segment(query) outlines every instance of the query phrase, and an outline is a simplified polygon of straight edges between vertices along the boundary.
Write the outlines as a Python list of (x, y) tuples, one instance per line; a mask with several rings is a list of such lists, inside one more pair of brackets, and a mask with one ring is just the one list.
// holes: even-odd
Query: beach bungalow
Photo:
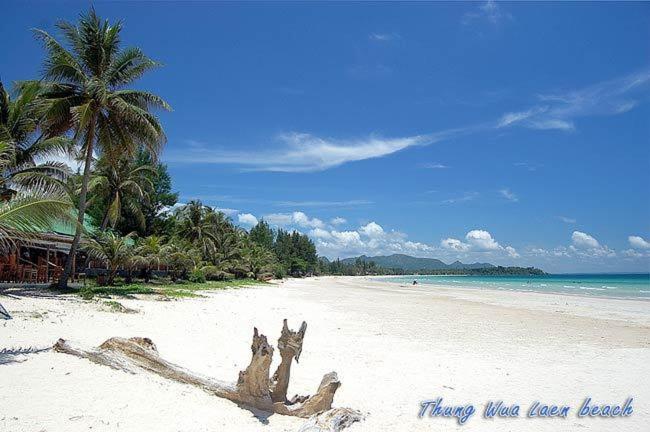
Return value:
[[(58, 280), (62, 272), (73, 240), (75, 228), (71, 223), (61, 221), (52, 225), (48, 231), (38, 230), (27, 235), (11, 239), (14, 247), (0, 254), (0, 283), (52, 283)], [(84, 275), (84, 270), (86, 266), (87, 254), (80, 250), (74, 257), (72, 279), (77, 280)], [(97, 229), (88, 216), (83, 223), (86, 231), (92, 233)]]

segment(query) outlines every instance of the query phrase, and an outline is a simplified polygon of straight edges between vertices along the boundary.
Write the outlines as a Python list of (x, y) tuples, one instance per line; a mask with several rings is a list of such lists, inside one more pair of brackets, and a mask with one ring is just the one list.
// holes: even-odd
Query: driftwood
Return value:
[[(268, 342), (266, 337), (255, 328), (251, 347), (252, 355), (250, 363), (246, 369), (240, 372), (237, 382), (233, 384), (220, 381), (193, 373), (160, 357), (155, 344), (148, 338), (133, 337), (128, 339), (115, 337), (107, 340), (97, 348), (85, 349), (77, 347), (63, 339), (59, 339), (52, 349), (56, 351), (87, 359), (95, 363), (131, 373), (145, 370), (175, 381), (200, 387), (207, 392), (245, 406), (268, 412), (306, 418), (310, 418), (311, 431), (321, 431), (339, 430), (347, 426), (355, 415), (360, 419), (360, 413), (349, 409), (331, 409), (334, 395), (341, 384), (335, 372), (330, 372), (324, 376), (315, 394), (311, 396), (296, 396), (290, 400), (286, 398), (290, 376), (291, 365), (294, 358), (298, 361), (302, 350), (302, 344), (307, 325), (304, 321), (298, 332), (290, 330), (285, 319), (278, 346), (282, 360), (272, 378), (268, 377), (274, 349)], [(341, 427), (332, 430), (329, 426), (318, 429), (320, 423), (324, 425), (340, 423)], [(335, 420), (343, 416), (343, 421)]]

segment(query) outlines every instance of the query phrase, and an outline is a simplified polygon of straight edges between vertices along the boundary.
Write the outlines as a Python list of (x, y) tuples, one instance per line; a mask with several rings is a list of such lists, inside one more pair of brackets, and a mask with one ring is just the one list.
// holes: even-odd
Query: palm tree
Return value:
[(185, 278), (189, 272), (199, 268), (202, 262), (201, 251), (197, 250), (192, 243), (181, 239), (176, 239), (176, 240), (165, 245), (161, 252), (165, 256), (165, 260), (169, 267), (169, 270), (172, 280), (179, 278)]
[(134, 218), (143, 229), (145, 224), (145, 217), (142, 210), (142, 201), (148, 201), (149, 193), (155, 188), (150, 177), (156, 174), (155, 167), (148, 165), (137, 166), (127, 158), (121, 158), (116, 161), (111, 161), (106, 158), (101, 158), (96, 165), (96, 172), (91, 179), (89, 186), (89, 191), (93, 196), (89, 201), (98, 199), (104, 201), (106, 208), (101, 225), (102, 231), (109, 227), (114, 228), (122, 216), (123, 209), (127, 209), (130, 215)]
[(138, 240), (135, 249), (133, 259), (134, 265), (139, 266), (144, 270), (145, 282), (148, 282), (150, 278), (152, 269), (157, 268), (167, 260), (164, 252), (169, 252), (165, 250), (164, 239), (159, 236), (152, 235)]
[(176, 211), (177, 222), (176, 229), (176, 234), (179, 238), (187, 240), (196, 245), (203, 255), (204, 259), (214, 254), (217, 242), (218, 241), (215, 223), (218, 219), (214, 210), (205, 206), (199, 200), (193, 200)]
[(251, 241), (250, 241), (244, 251), (245, 251), (241, 259), (241, 264), (247, 271), (246, 276), (256, 279), (265, 278), (272, 275), (275, 267), (277, 266), (276, 258), (273, 252)]
[(111, 231), (100, 232), (94, 237), (87, 240), (84, 244), (84, 248), (88, 253), (92, 257), (100, 260), (106, 264), (108, 272), (107, 285), (113, 285), (114, 279), (120, 267), (124, 267), (130, 265), (133, 254), (132, 238), (133, 234), (131, 233), (125, 236), (121, 236)]
[(37, 82), (29, 82), (18, 86), (18, 93), (16, 98), (12, 99), (0, 81), (0, 142), (5, 148), (5, 158), (0, 176), (0, 195), (6, 198), (12, 195), (19, 188), (28, 188), (37, 184), (46, 184), (52, 187), (60, 186), (70, 174), (70, 169), (64, 163), (45, 161), (48, 157), (63, 155), (72, 155), (74, 148), (73, 141), (64, 136), (46, 137), (41, 127), (44, 116), (47, 109), (47, 102), (41, 98), (41, 85)]
[(84, 160), (83, 177), (79, 196), (77, 229), (59, 286), (65, 289), (72, 269), (72, 262), (80, 241), (94, 152), (116, 159), (118, 155), (133, 155), (142, 147), (155, 157), (166, 139), (158, 119), (151, 113), (151, 109), (158, 108), (169, 110), (169, 106), (162, 98), (149, 92), (125, 89), (148, 71), (160, 65), (148, 57), (138, 48), (121, 49), (120, 33), (122, 29), (121, 23), (111, 24), (107, 21), (102, 21), (92, 8), (89, 13), (81, 16), (77, 25), (62, 21), (57, 25), (66, 43), (61, 43), (43, 30), (35, 30), (37, 38), (41, 39), (47, 52), (43, 76), (48, 82), (44, 83), (44, 95), (50, 104), (47, 111), (48, 133), (54, 135), (70, 130), (74, 132), (74, 137), (81, 145), (81, 154)]

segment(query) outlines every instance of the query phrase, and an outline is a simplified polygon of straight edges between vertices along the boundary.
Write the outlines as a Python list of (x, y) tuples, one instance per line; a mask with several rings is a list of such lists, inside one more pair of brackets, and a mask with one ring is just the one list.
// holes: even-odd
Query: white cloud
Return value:
[(272, 225), (283, 226), (288, 226), (292, 224), (293, 219), (291, 214), (285, 213), (273, 213), (275, 214), (270, 214), (263, 216), (263, 219)]
[(431, 163), (429, 164), (424, 164), (423, 167), (429, 169), (445, 169), (449, 167), (445, 165), (440, 163)]
[(528, 110), (517, 112), (510, 112), (503, 115), (495, 127), (500, 128), (508, 127), (517, 124), (521, 124), (532, 129), (547, 130), (555, 129), (567, 131), (575, 129), (574, 124), (570, 121), (557, 118), (548, 118), (549, 112), (549, 107), (546, 106), (542, 107), (536, 107)]
[(622, 114), (629, 111), (638, 105), (641, 100), (647, 99), (648, 82), (650, 84), (650, 70), (645, 70), (641, 72), (598, 83), (585, 88), (554, 94), (538, 95), (541, 104), (521, 111), (505, 113), (496, 124), (496, 128), (500, 128), (518, 125), (534, 129), (571, 131), (575, 129), (574, 119), (587, 116), (605, 116)]
[(478, 192), (467, 192), (462, 195), (457, 197), (453, 197), (448, 199), (443, 200), (439, 203), (444, 204), (454, 204), (466, 202), (474, 200), (479, 195)]
[(565, 223), (570, 224), (575, 224), (576, 222), (576, 220), (577, 219), (564, 216), (557, 216), (558, 219)]
[(240, 224), (251, 226), (255, 226), (258, 222), (257, 218), (253, 215), (249, 213), (238, 214), (238, 220)]
[(371, 238), (376, 238), (380, 237), (384, 235), (384, 231), (382, 227), (378, 224), (374, 222), (371, 222), (359, 228), (359, 232)]
[(364, 205), (369, 205), (374, 203), (368, 200), (363, 200), (359, 199), (357, 200), (335, 201), (280, 201), (274, 202), (274, 205), (281, 207), (352, 207)]
[(303, 212), (297, 211), (292, 213), (275, 213), (266, 215), (262, 218), (272, 225), (287, 227), (285, 226), (296, 226), (306, 228), (324, 228), (325, 226), (322, 220), (315, 218), (310, 218)]
[(596, 248), (600, 247), (599, 242), (592, 236), (586, 233), (578, 231), (574, 231), (572, 235), (572, 242), (575, 247), (582, 248)]
[(214, 210), (225, 214), (227, 216), (231, 217), (239, 213), (239, 210), (230, 208), (227, 208), (213, 207)]
[(205, 146), (185, 149), (181, 152), (169, 152), (167, 160), (175, 162), (206, 163), (235, 164), (252, 170), (286, 172), (307, 172), (320, 171), (339, 166), (351, 162), (383, 157), (410, 147), (430, 144), (443, 138), (445, 134), (438, 134), (392, 138), (386, 138), (375, 136), (357, 139), (349, 139), (341, 140), (317, 137), (306, 133), (289, 133), (280, 135), (277, 139), (280, 145), (270, 150), (248, 151), (232, 151), (209, 148)]
[(328, 239), (332, 238), (332, 234), (328, 231), (324, 229), (320, 228), (316, 228), (312, 230), (309, 233), (310, 236), (319, 239)]
[(401, 35), (395, 32), (391, 32), (393, 33), (372, 33), (368, 36), (370, 40), (374, 41), (383, 42), (387, 42), (401, 39)]
[(508, 12), (501, 9), (495, 0), (488, 0), (473, 11), (464, 14), (461, 21), (462, 25), (467, 26), (475, 22), (486, 22), (494, 26), (499, 26), (504, 21), (513, 19), (512, 15)]
[(452, 238), (449, 238), (441, 240), (441, 247), (459, 252), (466, 252), (470, 250), (470, 245), (463, 242), (457, 239)]
[[(596, 238), (589, 234), (578, 231), (573, 231), (571, 238), (572, 244), (567, 247), (563, 246), (558, 246), (551, 250), (547, 250), (542, 248), (528, 248), (527, 254), (533, 256), (540, 256), (550, 258), (564, 258), (579, 259), (585, 261), (598, 262), (602, 264), (603, 259), (616, 257), (618, 253), (607, 246), (600, 243)], [(626, 251), (622, 251), (623, 256), (630, 258), (637, 258), (642, 257), (645, 255), (637, 253), (632, 248)]]
[(527, 162), (516, 162), (518, 163), (514, 163), (514, 166), (523, 168), (527, 170), (532, 172), (537, 171), (537, 170), (541, 165), (534, 164)]
[(344, 218), (340, 217), (336, 217), (332, 219), (331, 219), (330, 223), (333, 225), (341, 225), (347, 223), (347, 220)]
[(301, 212), (293, 212), (292, 216), (295, 223), (300, 226), (305, 227), (321, 228), (325, 226), (321, 220), (317, 218), (309, 218), (305, 213)]
[(629, 244), (630, 244), (632, 248), (639, 249), (650, 249), (650, 242), (639, 236), (629, 236), (628, 238)]
[(516, 251), (516, 249), (510, 246), (506, 246), (504, 249), (508, 254), (511, 258), (520, 258), (520, 254)]
[(328, 246), (332, 247), (340, 252), (360, 250), (363, 246), (359, 233), (355, 231), (332, 231), (331, 234), (334, 240), (334, 243), (321, 243), (322, 246), (328, 247)]
[(158, 213), (158, 215), (170, 214), (175, 212), (178, 209), (185, 206), (187, 203), (182, 202), (178, 202), (171, 206), (166, 206), (161, 209)]
[(466, 234), (466, 241), (472, 246), (476, 249), (481, 250), (497, 250), (501, 248), (498, 242), (494, 240), (489, 232), (484, 230), (472, 230)]
[(617, 254), (607, 246), (599, 243), (596, 238), (586, 233), (578, 231), (574, 231), (571, 238), (572, 240), (572, 244), (569, 248), (569, 250), (579, 257), (588, 258), (592, 258), (613, 257)]
[(558, 257), (570, 257), (569, 252), (567, 248), (560, 246), (562, 247), (556, 247), (552, 252), (553, 256)]
[(447, 238), (442, 240), (440, 244), (442, 248), (453, 251), (458, 252), (504, 252), (511, 258), (519, 258), (520, 256), (514, 247), (510, 246), (502, 246), (496, 241), (488, 231), (478, 229), (469, 231), (465, 237), (465, 242), (454, 238)]
[(557, 119), (545, 119), (541, 120), (530, 121), (530, 127), (534, 129), (547, 130), (557, 130), (570, 131), (575, 129), (573, 122), (565, 120)]
[(548, 256), (550, 252), (543, 248), (539, 248), (533, 247), (528, 249), (527, 253), (537, 256)]
[(527, 119), (533, 116), (538, 113), (539, 109), (530, 109), (530, 110), (518, 112), (511, 112), (504, 114), (501, 118), (497, 123), (497, 127), (500, 128), (509, 126), (515, 123), (517, 123)]
[(516, 194), (515, 194), (507, 188), (505, 188), (500, 190), (499, 189), (499, 193), (505, 198), (510, 201), (514, 202), (518, 202), (518, 198)]

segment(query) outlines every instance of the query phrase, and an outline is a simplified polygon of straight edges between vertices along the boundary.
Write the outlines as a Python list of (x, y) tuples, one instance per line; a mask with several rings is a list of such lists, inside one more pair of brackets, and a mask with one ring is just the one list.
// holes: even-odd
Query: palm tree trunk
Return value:
[(109, 219), (109, 209), (107, 209), (103, 219), (102, 222), (100, 230), (103, 232), (104, 231), (105, 231), (108, 225)]
[(93, 150), (93, 145), (97, 115), (93, 114), (86, 137), (86, 151), (83, 177), (79, 199), (77, 224), (75, 233), (65, 265), (63, 272), (59, 280), (58, 289), (68, 289), (68, 281), (72, 272), (74, 271), (73, 266), (74, 258), (76, 254), (83, 230), (83, 225), (86, 206), (86, 202), (89, 180), (90, 179)]

